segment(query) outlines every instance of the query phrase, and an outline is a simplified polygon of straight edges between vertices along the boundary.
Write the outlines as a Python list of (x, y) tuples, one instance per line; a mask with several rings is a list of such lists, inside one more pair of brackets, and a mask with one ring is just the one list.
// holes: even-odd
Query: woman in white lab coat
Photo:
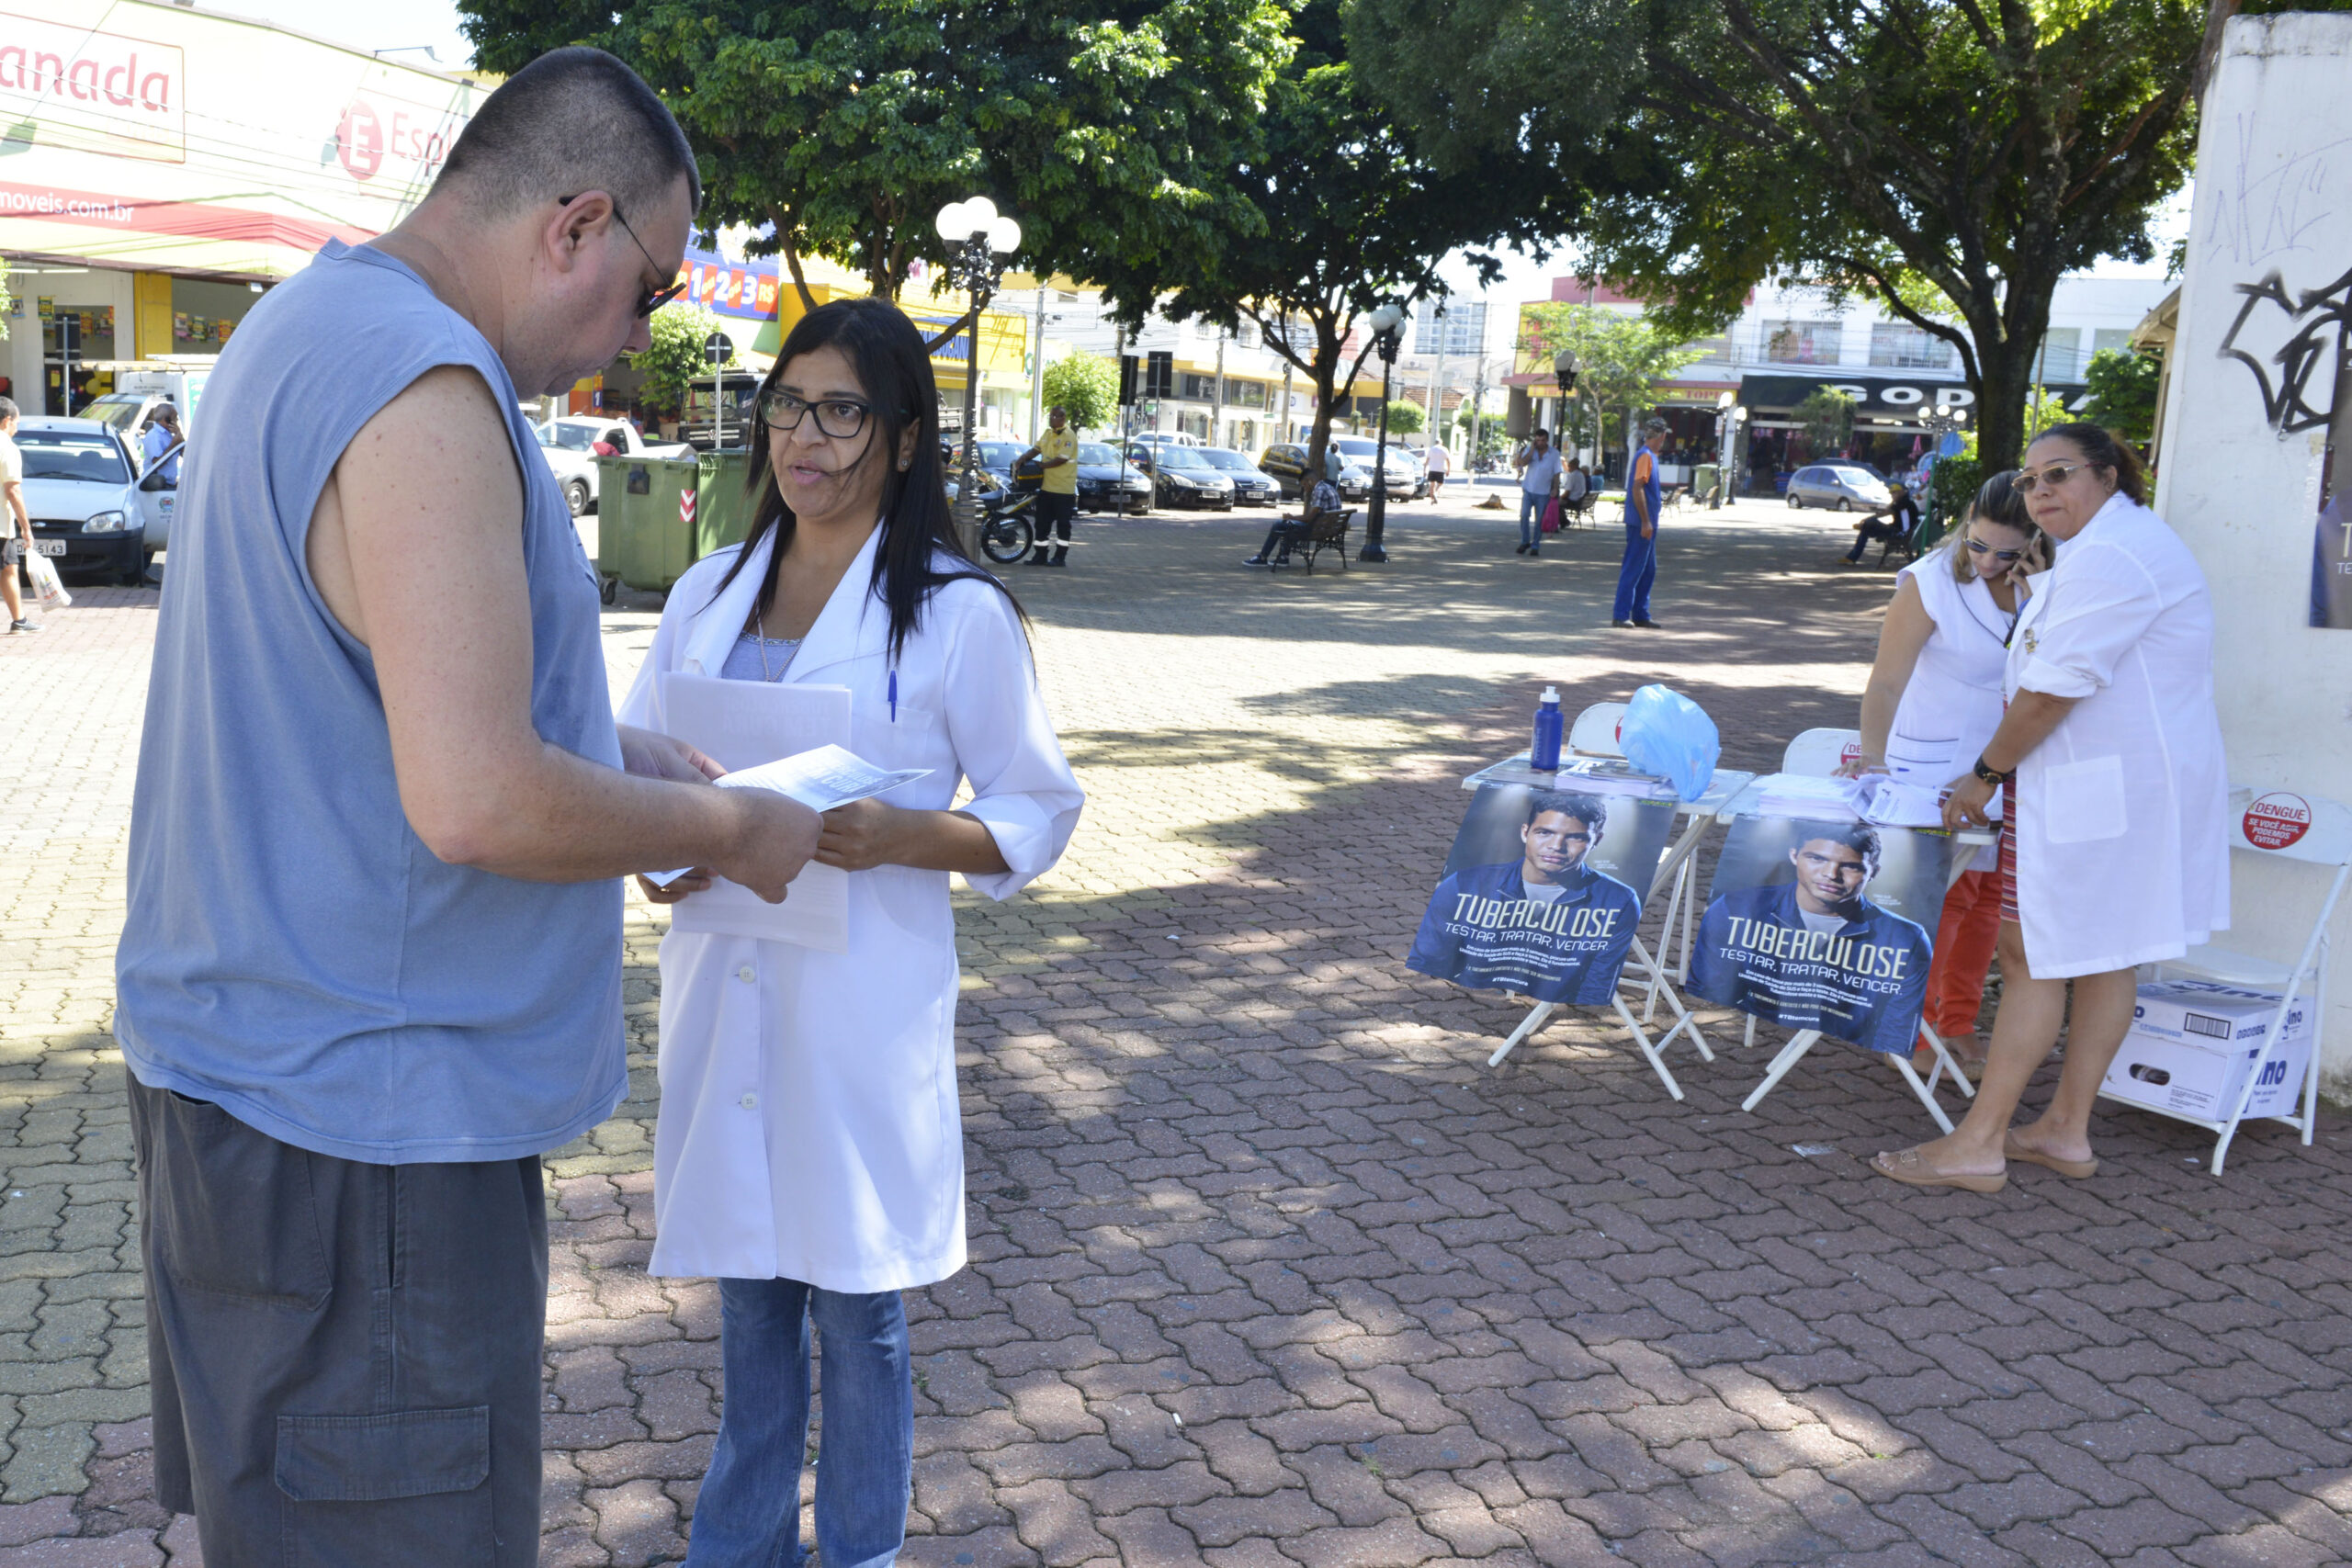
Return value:
[[(2007, 645), (2028, 573), (2046, 568), (2047, 542), (2033, 526), (2006, 472), (1984, 480), (1954, 535), (1942, 546), (1901, 570), (1860, 706), (1860, 756), (1843, 771), (1850, 774), (1883, 773), (1931, 790), (1941, 790), (1963, 775), (2001, 723)], [(1988, 845), (1947, 893), (1935, 940), (1924, 1017), (1973, 1078), (1984, 1055), (1973, 1034), (2001, 919), (2001, 886), (1995, 851)]]
[[(2086, 1130), (2099, 1086), (2133, 1019), (2137, 965), (2178, 956), (2229, 923), (2225, 761), (2211, 678), (2212, 611), (2203, 576), (2184, 543), (2147, 508), (2137, 457), (2100, 427), (2062, 423), (2033, 440), (2016, 482), (2036, 524), (2062, 544), (2053, 569), (2035, 579), (2009, 643), (2004, 721), (1947, 806), (1948, 823), (1983, 823), (1994, 788), (2007, 784), (2004, 862), (2009, 889), (1999, 948), (2005, 988), (1979, 1092), (1962, 1125), (1946, 1138), (1873, 1160), (1881, 1173), (1908, 1184), (1998, 1190), (2010, 1160), (2040, 1165), (2080, 1179), (2097, 1172)], [(2063, 1023), (2069, 1040), (2056, 1094), (2039, 1121), (2009, 1126), (2027, 1082), (2055, 1044)]]
[[(650, 654), (623, 708), (626, 722), (665, 730), (664, 675), (848, 687), (851, 750), (882, 768), (930, 770), (883, 795), (825, 813), (816, 862), (848, 873), (846, 952), (675, 925), (662, 945), (654, 1275), (719, 1277), (726, 1396), (720, 1435), (695, 1510), (688, 1562), (699, 1568), (797, 1562), (812, 1320), (824, 1355), (822, 1444), (815, 1530), (827, 1568), (875, 1568), (894, 1561), (903, 1537), (911, 1469), (912, 1404), (903, 1291), (946, 1278), (965, 1263), (963, 1162), (952, 1031), (959, 981), (947, 875), (1002, 899), (1056, 863), (1083, 804), (1039, 697), (1018, 607), (957, 545), (944, 492), (933, 378), (920, 335), (903, 314), (879, 300), (852, 299), (812, 310), (795, 326), (760, 392), (752, 483), (756, 510), (744, 545), (700, 561), (674, 585)], [(670, 903), (710, 886), (698, 872), (647, 895)], [(967, 778), (972, 798), (949, 809)]]

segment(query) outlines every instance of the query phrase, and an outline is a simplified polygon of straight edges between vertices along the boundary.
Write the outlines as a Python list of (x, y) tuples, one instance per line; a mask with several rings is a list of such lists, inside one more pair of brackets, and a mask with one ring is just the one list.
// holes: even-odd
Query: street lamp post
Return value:
[(962, 435), (963, 451), (955, 515), (967, 548), (977, 557), (980, 550), (976, 433), (978, 384), (979, 374), (978, 335), (980, 315), (995, 293), (1006, 264), (1004, 259), (1020, 248), (1021, 226), (1011, 217), (999, 214), (990, 199), (984, 195), (943, 207), (935, 220), (936, 231), (948, 246), (949, 285), (967, 290), (970, 299)]
[(1398, 348), (1404, 311), (1393, 302), (1385, 302), (1366, 318), (1383, 363), (1383, 377), (1373, 491), (1369, 502), (1365, 541), (1357, 559), (1363, 562), (1380, 563), (1388, 560), (1384, 546), (1385, 491), (1385, 471), (1390, 378)]
[(1731, 491), (1734, 472), (1733, 456), (1738, 431), (1747, 417), (1747, 410), (1736, 402), (1736, 393), (1727, 389), (1719, 395), (1717, 455), (1719, 469), (1717, 486), (1710, 503), (1710, 510), (1719, 510)]
[(1555, 378), (1560, 393), (1558, 423), (1562, 428), (1558, 434), (1565, 435), (1567, 400), (1574, 395), (1581, 363), (1572, 349), (1564, 348), (1555, 358), (1554, 365)]
[(1969, 410), (1954, 407), (1923, 411), (1920, 423), (1937, 438), (1937, 461), (1931, 464), (1921, 510), (1924, 517), (1933, 518), (1939, 515), (1941, 504), (1939, 491), (1938, 475), (1942, 466), (1940, 458), (1950, 455), (1941, 450), (1949, 441), (1957, 449), (1956, 436), (1968, 422)]

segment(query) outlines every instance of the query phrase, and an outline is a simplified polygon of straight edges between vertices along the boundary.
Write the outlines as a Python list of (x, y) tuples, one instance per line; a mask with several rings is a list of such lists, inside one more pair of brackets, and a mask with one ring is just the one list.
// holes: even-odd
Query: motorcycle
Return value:
[(1035, 542), (1035, 506), (1037, 491), (998, 491), (983, 502), (979, 532), (981, 547), (988, 558), (999, 564), (1014, 564), (1029, 554)]

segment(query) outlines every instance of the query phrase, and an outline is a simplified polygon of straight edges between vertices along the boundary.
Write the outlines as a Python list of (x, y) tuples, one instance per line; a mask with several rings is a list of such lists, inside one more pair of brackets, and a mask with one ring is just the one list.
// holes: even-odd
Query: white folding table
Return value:
[[(1687, 1032), (1703, 1060), (1713, 1061), (1713, 1054), (1668, 975), (1665, 958), (1671, 954), (1678, 908), (1684, 914), (1685, 964), (1690, 938), (1688, 912), (1689, 862), (1708, 829), (1723, 819), (1722, 811), (1755, 777), (1751, 773), (1717, 769), (1702, 796), (1676, 807), (1688, 824), (1662, 856), (1645, 897), (1645, 907), (1662, 886), (1672, 886), (1658, 953), (1654, 954), (1636, 934), (1610, 1004), (1674, 1100), (1685, 1098), (1662, 1055), (1677, 1034)], [(1574, 787), (1575, 776), (1531, 770), (1524, 752), (1464, 777), (1462, 788), (1473, 792), (1488, 784), (1550, 788)], [(1490, 1066), (1498, 1066), (1566, 1003), (1534, 1002), (1529, 1013), (1487, 1060)], [(1645, 1028), (1662, 997), (1677, 1018), (1676, 1022), (1654, 1043)], [(1628, 1007), (1621, 990), (1629, 981), (1644, 989), (1645, 1007), (1639, 1020)]]
[[(1948, 1071), (1966, 1098), (1973, 1098), (1976, 1090), (1951, 1056), (1938, 1032), (1923, 1020), (1919, 1031), (1928, 1041), (1937, 1063), (1927, 1078), (1922, 1079), (1910, 1061), (1910, 1052), (1873, 1053), (1889, 1055), (1905, 1081), (1943, 1134), (1953, 1132), (1953, 1125), (1934, 1097), (1934, 1087)], [(1818, 1029), (1798, 1031), (1773, 1058), (1762, 1081), (1742, 1104), (1742, 1110), (1752, 1111), (1778, 1084), (1825, 1036)], [(1737, 816), (1754, 814), (1758, 796), (1751, 780), (1724, 804), (1718, 819), (1727, 828)], [(1955, 847), (1966, 846), (1972, 851), (1995, 841), (1993, 833), (1970, 828), (1951, 834)], [(1948, 888), (1967, 867), (1971, 855), (1953, 855)], [(1750, 1014), (1746, 1030), (1746, 1043), (1753, 1043), (1754, 1018)]]

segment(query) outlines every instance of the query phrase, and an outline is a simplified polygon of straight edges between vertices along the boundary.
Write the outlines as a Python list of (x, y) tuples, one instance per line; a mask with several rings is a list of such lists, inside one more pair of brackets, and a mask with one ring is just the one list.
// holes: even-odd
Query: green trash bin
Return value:
[(752, 456), (750, 448), (735, 448), (703, 454), (697, 458), (697, 504), (695, 521), (694, 555), (696, 559), (743, 539), (755, 509), (745, 491)]
[(1712, 501), (1721, 479), (1722, 470), (1720, 465), (1711, 464), (1696, 465), (1690, 493), (1692, 501), (1697, 503), (1705, 503)]
[(598, 457), (599, 475), (597, 571), (604, 580), (604, 602), (612, 603), (618, 586), (665, 593), (695, 558), (698, 465), (693, 458)]

